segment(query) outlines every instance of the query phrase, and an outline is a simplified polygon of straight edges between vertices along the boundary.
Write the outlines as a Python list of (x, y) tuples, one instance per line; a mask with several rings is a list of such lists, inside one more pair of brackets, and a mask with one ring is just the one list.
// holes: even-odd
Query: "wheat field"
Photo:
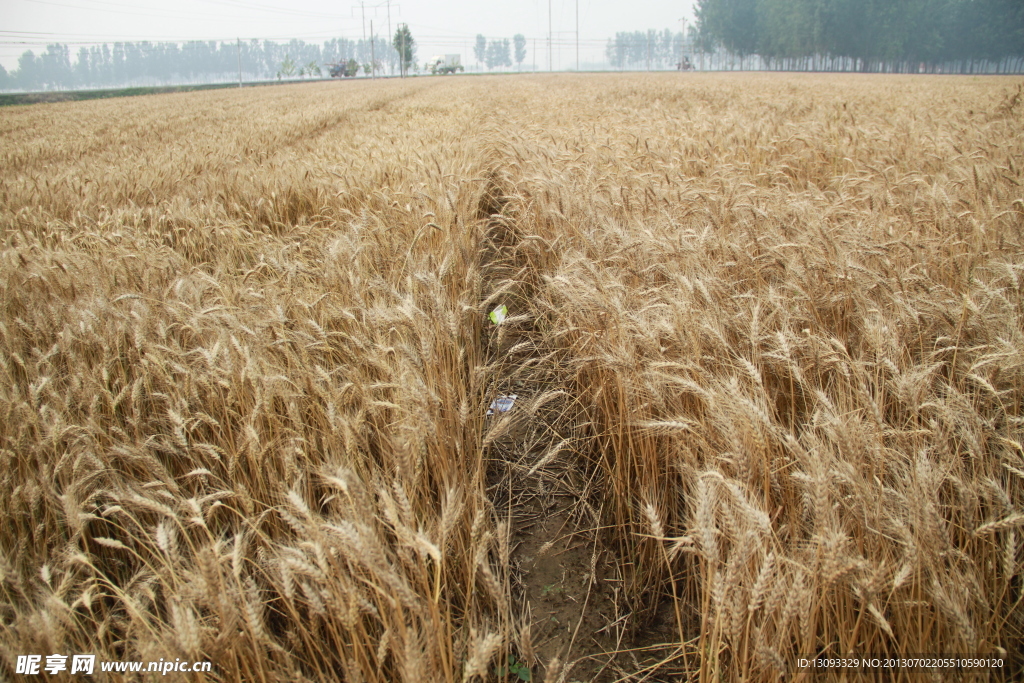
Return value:
[[(1024, 673), (1024, 105), (1020, 81), (1006, 78), (731, 74), (593, 74), (320, 83), (5, 108), (0, 118), (0, 676), (13, 681), (18, 654), (91, 653), (108, 660), (210, 660), (213, 681), (606, 681), (953, 680), (941, 670), (811, 671), (798, 662), (814, 655), (955, 655), (1003, 658), (1004, 669), (958, 670), (956, 680), (1010, 680)], [(487, 416), (491, 400), (514, 392), (519, 400), (509, 412)], [(495, 326), (486, 314), (503, 303), (510, 318)]]

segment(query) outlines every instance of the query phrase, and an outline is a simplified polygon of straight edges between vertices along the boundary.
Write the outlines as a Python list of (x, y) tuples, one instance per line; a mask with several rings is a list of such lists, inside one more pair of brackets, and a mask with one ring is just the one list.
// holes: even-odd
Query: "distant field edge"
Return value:
[[(207, 90), (332, 81), (342, 82), (367, 80), (366, 78), (350, 79), (318, 78), (312, 79), (271, 80), (243, 82), (240, 86), (237, 82), (170, 86), (153, 86), (67, 91), (54, 91), (19, 93), (0, 93), (0, 107), (6, 106), (63, 102)], [(613, 74), (676, 73), (680, 74), (741, 73), (745, 74), (758, 73), (799, 73), (859, 75), (932, 76), (999, 76), (1020, 77), (1024, 72), (997, 74), (982, 73), (972, 74), (889, 74), (873, 72), (803, 70), (731, 69), (697, 70), (691, 71), (614, 69), (610, 70), (590, 70), (534, 71), (483, 73), (471, 72), (459, 76), (505, 76), (557, 74)], [(378, 75), (377, 80), (400, 78), (396, 75)], [(413, 78), (425, 76), (417, 73)]]
[[(170, 86), (152, 86), (72, 91), (58, 91), (0, 94), (0, 106), (63, 102), (109, 98), (218, 89), (236, 88), (240, 87), (238, 83), (226, 83), (203, 84)], [(292, 83), (309, 83), (335, 79), (307, 79), (303, 80), (282, 80), (243, 82), (241, 87), (251, 87)]]

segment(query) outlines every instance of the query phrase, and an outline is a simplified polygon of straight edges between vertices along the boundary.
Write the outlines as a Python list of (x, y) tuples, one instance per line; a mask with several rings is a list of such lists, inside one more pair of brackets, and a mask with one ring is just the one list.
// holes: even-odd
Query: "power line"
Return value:
[[(140, 16), (150, 18), (195, 19), (196, 14), (166, 14), (159, 12), (142, 12), (120, 9), (110, 9), (99, 7), (94, 7), (90, 8), (58, 2), (50, 0), (24, 0), (36, 4), (68, 8), (82, 10), (90, 12), (104, 12), (114, 14)], [(203, 18), (212, 19), (238, 19), (238, 17), (234, 17), (227, 15), (204, 15)]]
[[(317, 19), (342, 19), (342, 15), (320, 12), (276, 7), (256, 3), (242, 2), (238, 0), (203, 0), (207, 4), (213, 4), (220, 5), (234, 9), (240, 9), (248, 11)], [(140, 9), (137, 6), (105, 0), (86, 0), (94, 5), (73, 4), (57, 2), (50, 0), (22, 0), (36, 4), (52, 5), (88, 11), (99, 11), (123, 14), (133, 14), (139, 16), (157, 16), (164, 8), (154, 11), (132, 11)], [(240, 20), (238, 14), (228, 15), (198, 14), (194, 12), (187, 12), (180, 15), (187, 18), (208, 17)], [(94, 6), (103, 5), (115, 8), (125, 8), (116, 10)]]
[[(185, 37), (162, 36), (116, 35), (97, 33), (70, 33), (0, 30), (0, 44), (28, 44), (43, 45), (49, 43), (78, 44), (99, 44), (117, 42), (185, 43), (190, 42), (235, 42), (239, 36)], [(290, 34), (254, 36), (245, 37), (243, 41), (282, 40), (323, 37), (353, 40), (342, 35), (337, 31), (318, 31)], [(420, 42), (440, 43), (451, 45), (464, 45), (467, 34), (440, 34), (418, 33)], [(554, 32), (550, 37), (553, 44), (560, 47), (573, 46), (576, 41), (573, 31)], [(581, 38), (578, 42), (583, 46), (606, 45), (607, 38)], [(537, 39), (536, 37), (526, 36), (528, 41)], [(497, 38), (488, 36), (489, 41)], [(564, 33), (569, 37), (559, 37)]]
[(321, 19), (342, 19), (343, 15), (328, 14), (323, 12), (309, 11), (276, 7), (254, 3), (244, 2), (237, 0), (205, 0), (205, 2), (213, 3), (253, 11), (257, 11), (280, 14), (286, 14)]
[[(0, 36), (0, 45), (45, 45), (53, 43), (72, 45), (98, 45), (121, 42), (138, 44), (139, 43), (170, 44), (220, 42), (235, 42), (239, 37), (217, 37), (195, 38), (116, 36), (100, 34), (86, 34), (38, 33), (34, 35), (45, 35), (50, 37), (31, 40), (29, 36)], [(320, 31), (322, 32), (278, 35), (248, 36), (242, 40), (248, 42), (255, 41), (284, 41), (296, 39), (313, 38), (341, 39), (354, 40), (340, 35), (335, 31)], [(82, 39), (74, 40), (62, 39), (63, 35)]]

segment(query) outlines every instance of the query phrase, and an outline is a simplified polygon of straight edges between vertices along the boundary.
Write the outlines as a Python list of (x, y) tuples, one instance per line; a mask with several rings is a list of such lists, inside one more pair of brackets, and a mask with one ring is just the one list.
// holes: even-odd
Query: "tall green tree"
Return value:
[(954, 63), (974, 65), (976, 59), (999, 63), (1014, 58), (1018, 68), (1024, 58), (1024, 2), (1020, 0), (698, 0), (697, 15), (702, 47), (706, 50), (720, 46), (740, 55), (756, 53), (777, 63), (795, 59), (808, 63), (807, 58), (850, 58), (862, 70), (917, 70), (924, 64)]
[(511, 67), (513, 63), (512, 58), (511, 47), (509, 39), (505, 38), (500, 41), (501, 46), (499, 52), (499, 66)]
[(74, 78), (70, 60), (70, 51), (67, 45), (55, 43), (47, 45), (47, 49), (40, 55), (37, 61), (39, 69), (39, 75), (37, 87), (43, 87), (53, 89), (62, 89), (72, 87)]
[(696, 10), (698, 25), (705, 40), (718, 41), (729, 50), (742, 56), (755, 53), (759, 42), (757, 17), (758, 13), (757, 0), (698, 0)]
[(28, 50), (19, 57), (18, 66), (15, 79), (16, 85), (19, 89), (28, 90), (35, 90), (41, 87), (40, 70), (36, 56), (32, 50)]
[(504, 66), (512, 66), (510, 41), (506, 39), (501, 40), (492, 40), (487, 46), (485, 57), (485, 63), (489, 69)]
[(478, 64), (485, 63), (487, 56), (487, 39), (481, 34), (477, 34), (474, 49), (474, 54), (478, 63)]
[(296, 74), (297, 66), (295, 61), (289, 55), (285, 55), (284, 59), (281, 63), (280, 67), (277, 72), (277, 79), (281, 80), (283, 76), (285, 78), (290, 78)]
[(627, 50), (626, 47), (626, 42), (622, 39), (623, 33), (619, 32), (614, 39), (609, 39), (606, 45), (605, 55), (607, 60), (613, 65), (621, 69), (625, 66)]
[(402, 24), (396, 31), (393, 40), (393, 46), (399, 56), (399, 63), (402, 75), (406, 75), (415, 60), (415, 41), (412, 36), (407, 24)]
[(125, 50), (123, 42), (115, 42), (112, 53), (112, 63), (114, 82), (118, 84), (123, 84), (126, 80)]
[(522, 34), (517, 34), (513, 37), (515, 60), (518, 68), (521, 70), (521, 65), (526, 56), (526, 37)]

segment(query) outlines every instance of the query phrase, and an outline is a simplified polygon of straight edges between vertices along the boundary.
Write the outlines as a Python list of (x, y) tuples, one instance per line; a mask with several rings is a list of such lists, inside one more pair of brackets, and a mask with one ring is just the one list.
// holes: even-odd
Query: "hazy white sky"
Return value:
[[(367, 33), (372, 19), (375, 34), (388, 31), (388, 4), (386, 0), (335, 0), (252, 0), (4, 0), (0, 0), (0, 62), (9, 70), (17, 66), (17, 57), (28, 48), (39, 54), (47, 42), (70, 43), (73, 56), (80, 45), (121, 40), (177, 40), (255, 38), (286, 39), (295, 38), (320, 43), (333, 37), (362, 38), (364, 4)], [(465, 63), (473, 62), (472, 43), (479, 32), (490, 38), (509, 38), (520, 32), (528, 38), (526, 65), (533, 63), (535, 38), (538, 68), (547, 68), (547, 48), (549, 0), (513, 0), (502, 2), (475, 0), (390, 0), (390, 20), (392, 33), (398, 22), (407, 22), (417, 43), (420, 62), (434, 54), (460, 52)], [(694, 0), (550, 0), (552, 30), (554, 37), (554, 68), (574, 68), (577, 1), (582, 61), (601, 59), (605, 40), (619, 31), (681, 29), (681, 18), (692, 24)]]

